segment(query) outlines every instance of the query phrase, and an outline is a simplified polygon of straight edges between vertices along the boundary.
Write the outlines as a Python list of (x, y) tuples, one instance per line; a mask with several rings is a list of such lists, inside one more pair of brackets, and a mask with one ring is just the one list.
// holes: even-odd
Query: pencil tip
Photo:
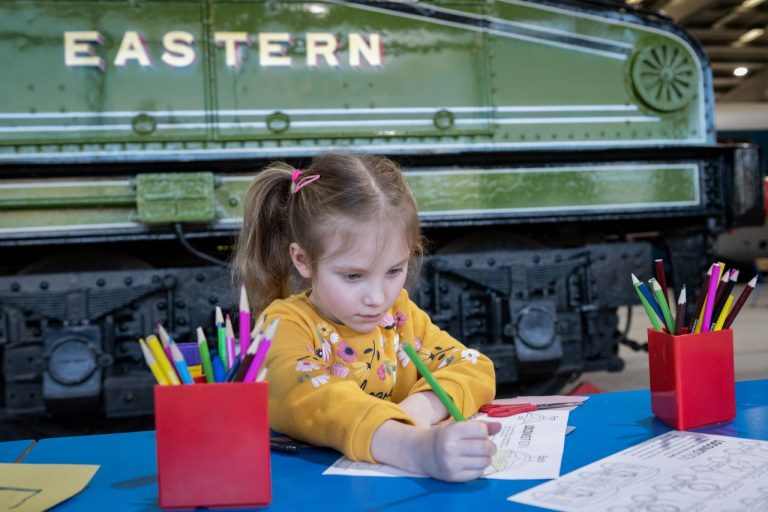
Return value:
[(216, 305), (215, 312), (215, 322), (217, 325), (221, 325), (225, 322), (224, 321), (223, 315), (221, 307), (217, 306)]
[(241, 285), (240, 302), (240, 312), (249, 311), (249, 306), (247, 294), (244, 285)]
[(756, 275), (749, 281), (748, 286), (749, 286), (753, 288), (756, 286), (757, 278), (758, 276)]
[(636, 277), (634, 273), (631, 274), (633, 284), (638, 284), (640, 282), (638, 278)]

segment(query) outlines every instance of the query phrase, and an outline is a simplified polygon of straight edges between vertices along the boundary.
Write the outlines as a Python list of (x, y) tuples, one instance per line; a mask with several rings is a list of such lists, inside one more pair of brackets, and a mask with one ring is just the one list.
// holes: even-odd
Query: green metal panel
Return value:
[(0, 183), (0, 235), (48, 233), (71, 233), (75, 231), (100, 231), (139, 227), (136, 223), (136, 192), (129, 180), (92, 180), (64, 180), (54, 183), (14, 180)]
[[(226, 64), (224, 51), (213, 52), (219, 125), (218, 134), (224, 139), (272, 139), (465, 135), (491, 132), (490, 93), (487, 78), (487, 61), (483, 33), (442, 25), (426, 26), (422, 20), (345, 5), (299, 2), (269, 3), (215, 2), (212, 8), (212, 25), (223, 31), (291, 34), (296, 44), (285, 45), (284, 57), (291, 60), (287, 66), (266, 66), (260, 57), (258, 40), (242, 46), (241, 63), (236, 71)], [(355, 33), (369, 43), (373, 34), (383, 37), (383, 59), (381, 65), (372, 65), (362, 58), (359, 66), (352, 65), (350, 41)], [(309, 34), (332, 34), (338, 43), (333, 66), (320, 57), (313, 66), (309, 61)], [(470, 124), (462, 124), (464, 119), (472, 120)]]
[[(496, 135), (518, 146), (603, 145), (647, 145), (656, 142), (701, 144), (707, 140), (704, 112), (703, 78), (698, 58), (689, 46), (672, 34), (662, 34), (656, 29), (530, 3), (510, 0), (495, 3), (495, 16), (510, 24), (508, 34), (494, 34), (491, 39), (493, 89), (497, 105), (514, 107), (509, 109), (500, 108), (498, 120), (503, 123)], [(655, 90), (647, 91), (664, 75), (675, 79), (673, 92), (679, 101), (657, 100)], [(648, 61), (658, 53), (663, 59)]]
[[(492, 2), (432, 1), (368, 5), (339, 2), (202, 0), (129, 2), (97, 0), (34, 1), (0, 0), (0, 58), (13, 73), (0, 84), (0, 161), (59, 158), (71, 160), (158, 159), (306, 155), (334, 146), (390, 153), (489, 151), (523, 148), (586, 146), (647, 146), (707, 143), (702, 64), (684, 40), (649, 25), (527, 1), (497, 0)], [(96, 32), (103, 40), (83, 43), (78, 59), (89, 53), (102, 61), (104, 67), (65, 65), (65, 32)], [(162, 59), (170, 54), (165, 37), (182, 32), (194, 40), (184, 47), (195, 54), (193, 62), (173, 66)], [(353, 36), (369, 43), (379, 36), (381, 61), (373, 65), (361, 56), (359, 65), (351, 63)], [(262, 52), (264, 34), (282, 34), (289, 38), (274, 54), (289, 59), (289, 65), (271, 65)], [(310, 64), (309, 38), (333, 37), (335, 63), (322, 56)], [(140, 36), (150, 66), (135, 57), (116, 63), (128, 35)], [(658, 98), (658, 80), (674, 82), (673, 98)], [(221, 36), (239, 32), (247, 38), (229, 50)], [(227, 65), (227, 56), (239, 56), (237, 65)]]
[[(455, 216), (467, 218), (487, 214), (515, 215), (633, 211), (694, 208), (700, 204), (698, 167), (694, 164), (669, 164), (652, 165), (596, 165), (536, 168), (407, 171), (406, 176), (415, 194), (421, 218)], [(138, 229), (144, 223), (205, 222), (224, 228), (236, 226), (241, 221), (242, 209), (241, 201), (252, 179), (248, 176), (222, 176), (215, 179), (211, 173), (173, 174), (144, 174), (135, 181), (95, 180), (90, 182), (68, 181), (49, 186), (26, 182), (0, 184), (0, 233), (32, 233), (67, 229), (84, 231)]]
[(156, 173), (139, 175), (136, 180), (136, 199), (139, 221), (146, 223), (185, 222), (200, 222), (213, 221), (215, 217), (213, 190), (214, 186), (214, 178), (213, 173)]
[(480, 169), (407, 172), (407, 176), (418, 202), (420, 215), (425, 218), (434, 215), (502, 214), (539, 212), (552, 214), (576, 210), (587, 212), (655, 209), (698, 205), (700, 200), (698, 192), (699, 182), (697, 165), (596, 165), (577, 167), (557, 167), (484, 170)]
[[(208, 138), (206, 88), (200, 60), (190, 66), (182, 68), (168, 66), (162, 59), (162, 36), (170, 30), (190, 32), (199, 42), (202, 34), (202, 7), (200, 2), (169, 1), (157, 2), (124, 2), (54, 1), (26, 2), (0, 1), (0, 48), (0, 61), (14, 71), (2, 80), (0, 106), (0, 145), (28, 143), (123, 142), (153, 142), (175, 140), (204, 140)], [(103, 68), (88, 66), (69, 66), (65, 64), (64, 33), (69, 31), (97, 31), (102, 37), (102, 43), (89, 43), (92, 53), (103, 61)], [(120, 66), (115, 64), (115, 57), (128, 31), (138, 31), (145, 45), (151, 66), (141, 66), (135, 58)], [(66, 151), (87, 152), (87, 148), (71, 146), (60, 148)], [(111, 147), (99, 148), (109, 152)]]

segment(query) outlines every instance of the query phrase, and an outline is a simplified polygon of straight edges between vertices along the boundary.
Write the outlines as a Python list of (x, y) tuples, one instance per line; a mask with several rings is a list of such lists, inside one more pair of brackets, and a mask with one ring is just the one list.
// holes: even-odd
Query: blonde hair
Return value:
[(309, 286), (295, 270), (289, 254), (289, 246), (294, 241), (305, 251), (312, 266), (325, 254), (327, 241), (340, 233), (347, 244), (354, 239), (354, 227), (373, 220), (384, 220), (402, 233), (410, 250), (409, 281), (418, 275), (423, 247), (415, 199), (405, 178), (397, 164), (387, 158), (368, 155), (331, 152), (317, 155), (303, 172), (302, 177), (318, 175), (318, 179), (292, 193), (292, 174), (296, 169), (283, 162), (273, 163), (256, 175), (245, 197), (242, 229), (235, 248), (234, 278), (244, 283), (253, 311), (260, 311), (275, 299), (284, 298)]

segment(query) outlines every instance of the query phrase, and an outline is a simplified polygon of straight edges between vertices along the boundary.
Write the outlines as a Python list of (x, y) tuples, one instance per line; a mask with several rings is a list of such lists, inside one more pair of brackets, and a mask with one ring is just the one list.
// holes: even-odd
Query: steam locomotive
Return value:
[(178, 341), (191, 341), (198, 325), (213, 339), (213, 307), (233, 311), (235, 303), (227, 265), (242, 213), (242, 197), (252, 177), (266, 163), (280, 158), (302, 168), (318, 152), (335, 149), (383, 154), (399, 161), (414, 191), (429, 249), (414, 297), (444, 329), (493, 358), (499, 383), (527, 391), (556, 390), (580, 372), (622, 369), (617, 308), (638, 302), (628, 276), (650, 277), (653, 258), (664, 258), (671, 286), (696, 283), (714, 257), (714, 239), (727, 228), (763, 222), (762, 164), (755, 146), (715, 143), (711, 70), (700, 45), (662, 14), (606, 0), (499, 0), (477, 1), (269, 0), (233, 1), (1, 0), (0, 5), (0, 60), (6, 69), (0, 82), (0, 404), (4, 419), (62, 418), (73, 414), (107, 419), (152, 415), (152, 381), (136, 341), (162, 323)]

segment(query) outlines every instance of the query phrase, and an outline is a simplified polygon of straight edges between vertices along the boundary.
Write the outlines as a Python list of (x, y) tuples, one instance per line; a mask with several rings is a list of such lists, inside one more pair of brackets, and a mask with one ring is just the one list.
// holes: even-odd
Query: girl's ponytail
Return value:
[(276, 299), (290, 296), (293, 265), (288, 255), (291, 239), (287, 218), (290, 192), (292, 167), (283, 163), (276, 163), (271, 165), (257, 175), (248, 190), (244, 200), (243, 226), (236, 245), (234, 279), (244, 284), (253, 310), (259, 312)]

